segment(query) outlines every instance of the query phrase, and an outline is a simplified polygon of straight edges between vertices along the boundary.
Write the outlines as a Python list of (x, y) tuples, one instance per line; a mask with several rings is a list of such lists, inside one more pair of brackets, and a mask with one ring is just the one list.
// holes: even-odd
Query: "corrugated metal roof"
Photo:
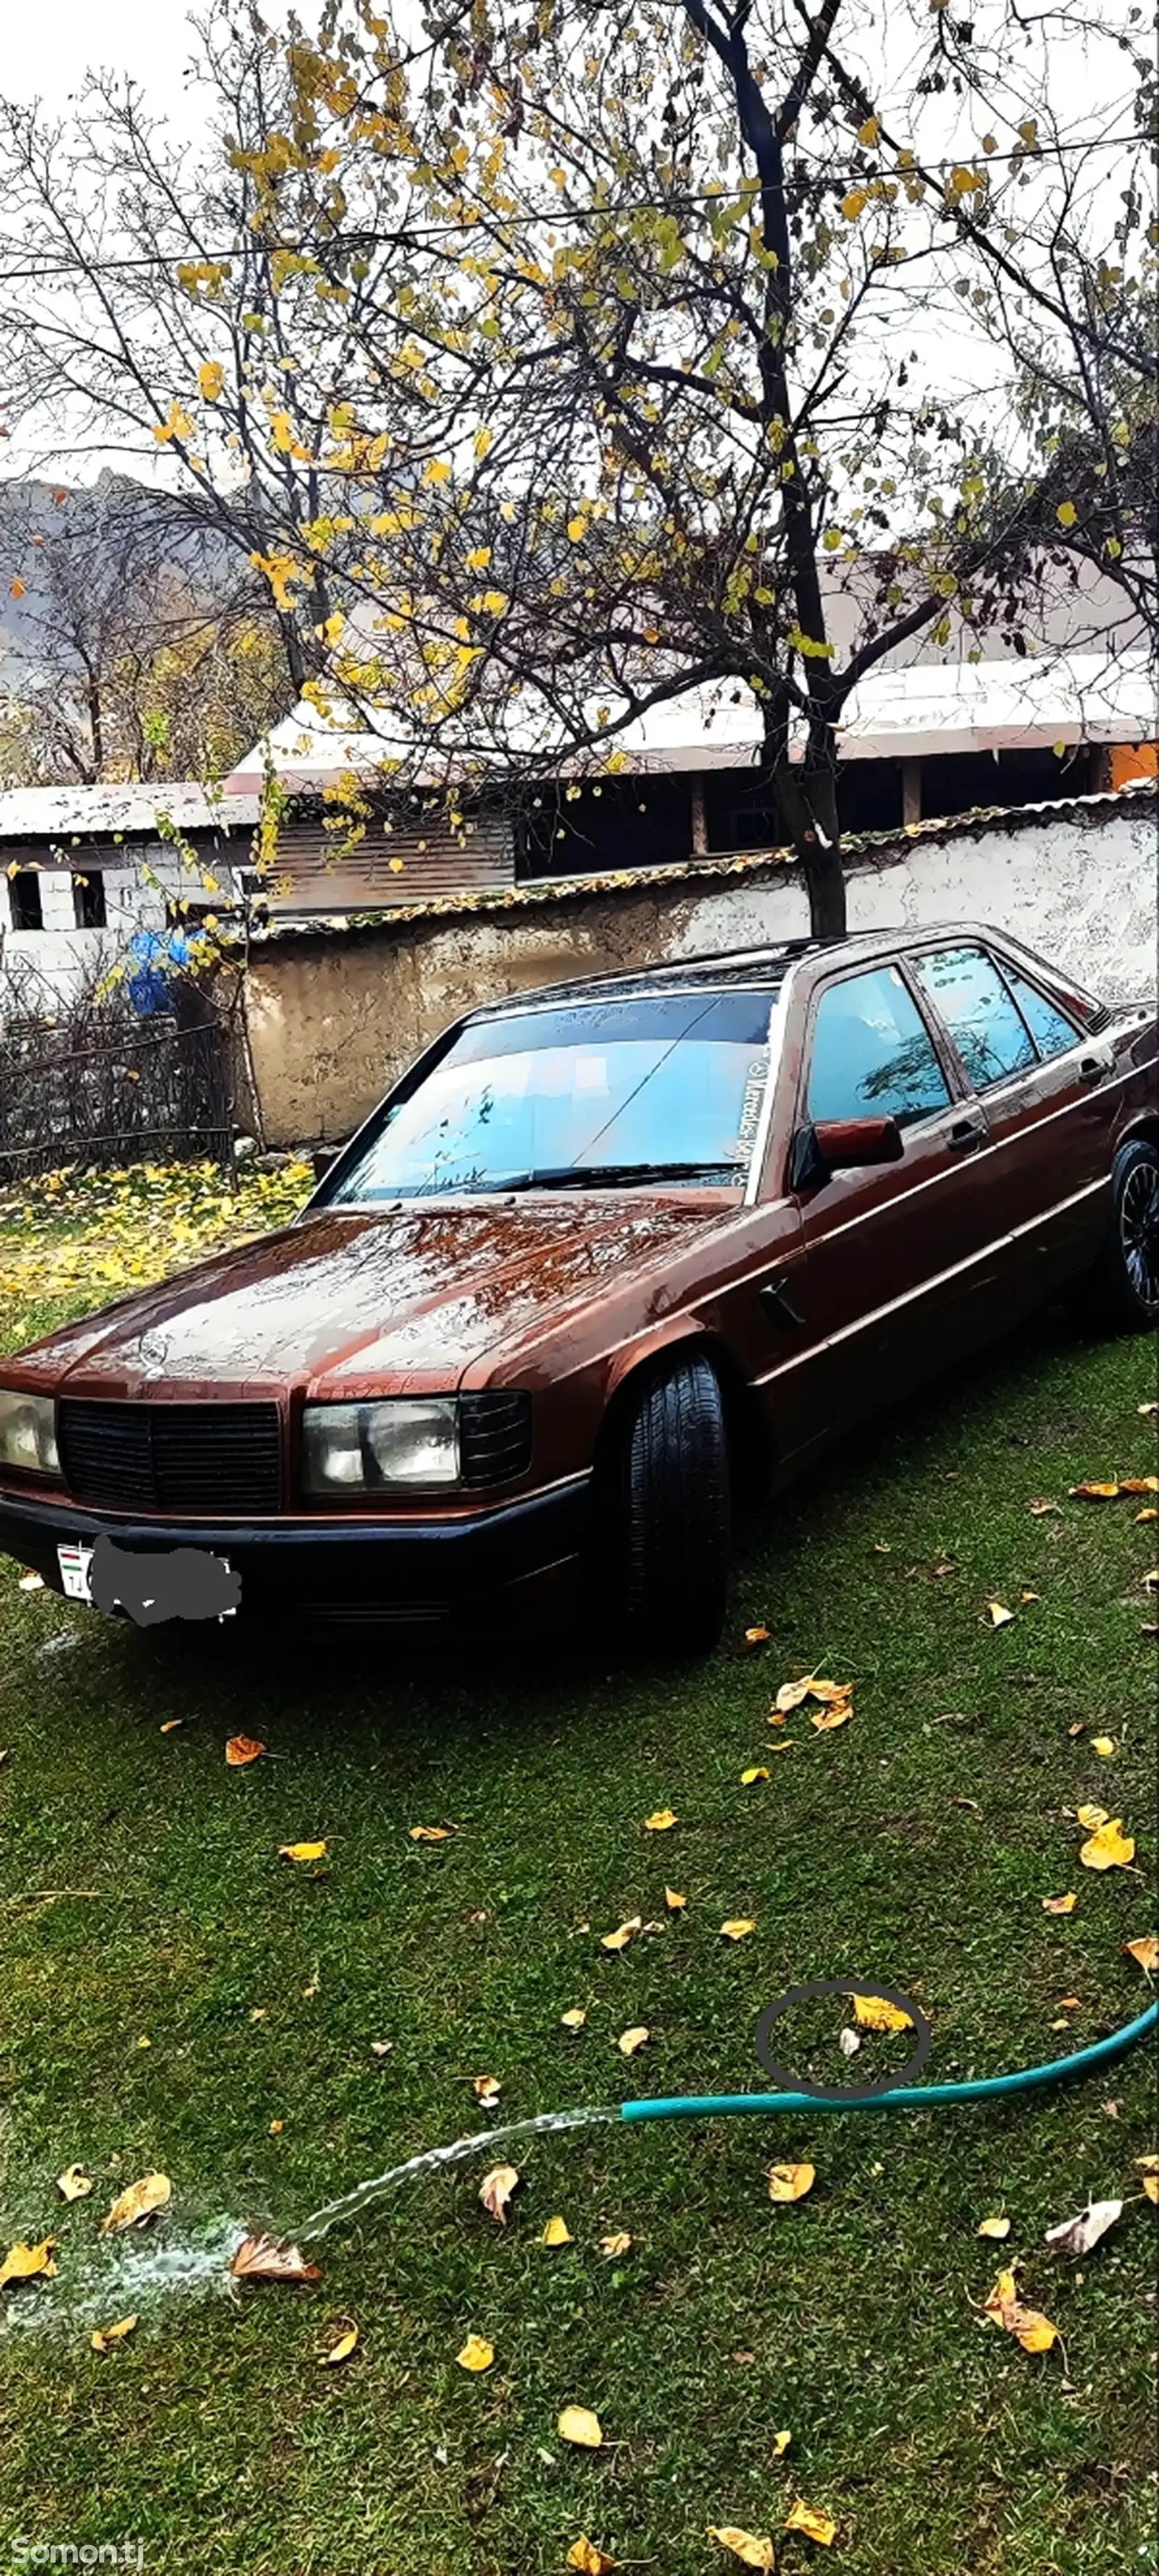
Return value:
[[(416, 920), (527, 909), (547, 903), (642, 891), (674, 884), (710, 883), (754, 876), (774, 866), (795, 866), (795, 853), (787, 847), (713, 857), (692, 856), (685, 862), (596, 874), (522, 881), (505, 890), (487, 889), (393, 904), (388, 908), (276, 921), (254, 932), (252, 946), (313, 937), (340, 937), (376, 931)], [(1147, 779), (1115, 791), (1015, 807), (974, 808), (970, 812), (876, 833), (844, 836), (841, 849), (846, 863), (876, 863), (912, 851), (915, 843), (968, 837), (982, 830), (1013, 830), (1032, 822), (1105, 817), (1128, 808), (1145, 813), (1159, 805), (1159, 786)]]
[(208, 790), (196, 782), (136, 783), (25, 787), (0, 791), (0, 840), (27, 841), (55, 836), (82, 839), (119, 833), (157, 837), (157, 815), (166, 815), (182, 831), (252, 831), (258, 822), (258, 795)]

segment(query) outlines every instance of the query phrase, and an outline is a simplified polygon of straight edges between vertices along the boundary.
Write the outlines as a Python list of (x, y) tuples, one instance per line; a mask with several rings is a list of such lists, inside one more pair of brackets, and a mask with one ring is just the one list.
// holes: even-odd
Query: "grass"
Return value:
[[(1153, 1361), (1145, 1345), (1086, 1343), (1053, 1316), (870, 1434), (745, 1534), (727, 1644), (695, 1670), (615, 1672), (573, 1639), (502, 1657), (376, 1642), (257, 1647), (230, 1630), (133, 1632), (0, 1580), (0, 1835), (5, 2006), (0, 2033), (4, 2240), (56, 2232), (59, 2279), (11, 2293), (0, 2410), (0, 2531), (77, 2544), (140, 2536), (147, 2570), (291, 2576), (554, 2576), (582, 2531), (626, 2565), (689, 2576), (729, 2566), (707, 2525), (777, 2534), (798, 2495), (837, 2518), (831, 2565), (871, 2576), (1101, 2576), (1154, 2563), (1150, 2462), (1156, 2222), (1133, 2160), (1156, 2145), (1150, 2071), (1142, 2052), (1075, 2090), (969, 2111), (581, 2131), (531, 2142), (505, 2230), (478, 2207), (479, 2164), (417, 2182), (325, 2241), (317, 2290), (133, 2297), (138, 2329), (103, 2360), (88, 2339), (130, 2302), (110, 2280), (107, 2314), (91, 2314), (99, 2215), (126, 2182), (157, 2166), (174, 2178), (169, 2241), (195, 2247), (223, 2216), (287, 2227), (361, 2178), (478, 2123), (471, 2076), (501, 2078), (500, 2119), (648, 2091), (760, 2086), (751, 2035), (760, 2009), (789, 1983), (856, 1972), (908, 1988), (934, 2022), (933, 2077), (1036, 2062), (1124, 2022), (1148, 1997), (1122, 1942), (1153, 1929), (1155, 1657), (1143, 1578), (1155, 1549), (1132, 1504), (1070, 1502), (1073, 1483), (1151, 1469)], [(853, 1723), (832, 1734), (766, 1724), (775, 1685), (817, 1663), (856, 1684)], [(978, 2316), (1001, 2262), (1018, 2258), (1021, 2294), (1060, 2326), (1066, 2348), (1033, 2358)], [(1045, 2228), (1108, 2194), (1128, 2200), (1121, 2224), (1077, 2270), (1043, 2246)], [(1095, 1876), (1078, 1865), (1084, 1799), (1122, 1815), (1138, 1842), (1136, 1871)], [(810, 2158), (814, 2191), (791, 2208), (769, 2203), (768, 2163)], [(569, 2451), (555, 2418), (573, 2400), (598, 2410), (606, 2447)], [(632, 1913), (663, 1926), (612, 1957), (598, 1936)], [(95, 2176), (92, 2198), (63, 2207), (53, 2177), (76, 2158)], [(454, 2360), (470, 2329), (494, 2343), (494, 2368), (472, 2378)], [(330, 2372), (319, 2359), (340, 2319), (360, 2325), (354, 2358)], [(263, 1739), (270, 1757), (231, 1772), (222, 1745), (237, 1730)], [(280, 1859), (279, 1844), (317, 1836), (329, 1850), (316, 1870)], [(777, 2539), (781, 2572), (819, 2564), (811, 2541)], [(51, 1310), (21, 1301), (24, 1336), (82, 1302), (75, 1292)], [(1012, 2216), (1005, 2248), (976, 2238), (979, 2218)], [(576, 2241), (555, 2252), (537, 2240), (558, 2211)], [(626, 2063), (616, 2036), (643, 2022), (652, 2038)], [(772, 1642), (742, 1659), (735, 1641), (759, 1619)], [(454, 1825), (445, 1843), (412, 1843), (413, 1823)], [(1050, 1918), (1040, 1900), (1071, 1887), (1077, 1910)], [(827, 2043), (817, 2023), (794, 2044), (821, 2064)], [(718, 1926), (751, 1915), (753, 1936), (731, 1947)], [(678, 1826), (652, 1835), (643, 1818), (670, 1804)], [(608, 2259), (599, 2240), (621, 2228), (632, 2246)], [(991, 1632), (988, 1599), (1018, 1612)]]

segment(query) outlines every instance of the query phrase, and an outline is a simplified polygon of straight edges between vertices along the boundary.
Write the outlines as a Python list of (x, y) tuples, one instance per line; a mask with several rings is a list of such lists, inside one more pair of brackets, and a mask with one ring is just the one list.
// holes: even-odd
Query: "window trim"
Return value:
[[(1000, 950), (990, 952), (996, 968), (1005, 984), (1012, 1003), (1022, 1019), (1040, 1066), (1058, 1062), (1080, 1042), (1081, 1033), (1076, 1027), (1069, 1013), (1029, 975), (1005, 958)], [(1015, 975), (1071, 1030), (1070, 1044), (1048, 1054), (1043, 1051), (1010, 979)]]
[[(817, 981), (809, 998), (809, 1007), (802, 1047), (789, 1149), (790, 1159), (793, 1140), (802, 1124), (808, 1124), (808, 1091), (818, 1014), (825, 996), (842, 984), (893, 968), (898, 971), (903, 988), (921, 1019), (947, 1090), (947, 1101), (906, 1125), (904, 1136), (919, 1135), (947, 1115), (968, 1092), (968, 1085), (962, 1091), (964, 1076), (955, 1052), (944, 1045), (944, 1034), (907, 971), (904, 951), (868, 958), (864, 958)], [(785, 1188), (792, 1192), (787, 1162)]]

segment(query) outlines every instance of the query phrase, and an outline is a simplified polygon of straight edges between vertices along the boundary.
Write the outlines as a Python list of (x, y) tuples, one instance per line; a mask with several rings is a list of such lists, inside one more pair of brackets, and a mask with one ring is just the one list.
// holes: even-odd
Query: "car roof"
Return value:
[(917, 926), (903, 925), (831, 939), (798, 938), (731, 951), (704, 952), (614, 974), (598, 974), (511, 993), (464, 1015), (469, 1024), (574, 1002), (621, 1000), (692, 990), (726, 990), (740, 986), (777, 986), (791, 967), (801, 963), (858, 961), (936, 940), (1005, 936), (977, 922), (951, 922)]

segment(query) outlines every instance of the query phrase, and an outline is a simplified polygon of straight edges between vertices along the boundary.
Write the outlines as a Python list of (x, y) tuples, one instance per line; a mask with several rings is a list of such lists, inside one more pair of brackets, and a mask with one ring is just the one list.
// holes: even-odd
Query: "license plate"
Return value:
[(57, 1549), (63, 1591), (66, 1597), (91, 1604), (90, 1570), (93, 1552), (92, 1548), (78, 1543), (60, 1543)]
[[(58, 1543), (57, 1552), (63, 1592), (65, 1597), (92, 1605), (91, 1570), (94, 1551), (92, 1546), (77, 1542)], [(211, 1564), (228, 1572), (232, 1571), (228, 1559), (205, 1551), (197, 1551)], [(236, 1606), (210, 1614), (220, 1619), (236, 1616)], [(137, 1563), (146, 1563), (150, 1561), (147, 1557), (138, 1557)], [(156, 1561), (164, 1562), (163, 1556)]]

